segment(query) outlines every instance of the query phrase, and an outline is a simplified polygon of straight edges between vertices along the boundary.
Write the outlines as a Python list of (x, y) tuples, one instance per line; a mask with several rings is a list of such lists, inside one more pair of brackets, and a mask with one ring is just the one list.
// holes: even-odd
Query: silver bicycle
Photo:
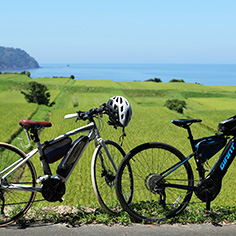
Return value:
[[(95, 121), (95, 117), (100, 122), (104, 114), (109, 115), (109, 123), (115, 127), (120, 126), (127, 126), (131, 117), (131, 108), (127, 100), (119, 95), (110, 99), (108, 103), (103, 105), (98, 108), (92, 109), (86, 112), (79, 111), (74, 114), (65, 115), (65, 119), (75, 118), (78, 120), (88, 121), (88, 124), (66, 133), (51, 140), (41, 143), (38, 132), (41, 128), (51, 127), (53, 125), (48, 121), (20, 120), (20, 124), (25, 131), (28, 141), (31, 139), (35, 142), (36, 148), (27, 154), (15, 146), (5, 143), (0, 143), (0, 226), (4, 226), (12, 223), (24, 215), (31, 206), (35, 199), (36, 193), (41, 193), (44, 199), (50, 202), (61, 201), (66, 190), (65, 185), (89, 143), (94, 139), (95, 149), (93, 155), (91, 167), (92, 183), (97, 199), (106, 212), (116, 214), (120, 209), (118, 202), (114, 206), (115, 186), (115, 177), (119, 164), (125, 155), (125, 152), (119, 144), (111, 140), (103, 140), (99, 132), (99, 128)], [(37, 153), (39, 153), (43, 174), (41, 177), (37, 177), (35, 169), (33, 164), (30, 159)], [(52, 175), (50, 164), (60, 159), (62, 159), (56, 171), (56, 175)], [(82, 135), (73, 142), (70, 136), (81, 133), (86, 131), (88, 135)]]

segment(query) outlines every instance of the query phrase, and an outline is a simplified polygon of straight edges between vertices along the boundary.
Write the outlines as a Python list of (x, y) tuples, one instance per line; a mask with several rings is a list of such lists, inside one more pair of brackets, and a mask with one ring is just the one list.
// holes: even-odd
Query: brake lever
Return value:
[(83, 115), (82, 120), (84, 120), (84, 121), (88, 119), (88, 114), (84, 114), (84, 117)]
[(84, 113), (80, 111), (77, 111), (77, 117), (75, 122), (77, 122), (82, 119), (81, 117), (81, 113)]

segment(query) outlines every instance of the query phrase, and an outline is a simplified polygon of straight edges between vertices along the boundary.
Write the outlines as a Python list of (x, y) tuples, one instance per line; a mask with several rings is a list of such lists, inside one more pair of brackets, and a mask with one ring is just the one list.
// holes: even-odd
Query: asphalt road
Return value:
[(229, 236), (236, 235), (236, 225), (229, 225), (215, 226), (211, 224), (197, 225), (173, 225), (175, 226), (167, 225), (156, 226), (144, 225), (120, 226), (110, 226), (112, 227), (101, 225), (87, 225), (79, 227), (73, 227), (65, 225), (57, 225), (53, 224), (42, 225), (32, 225), (24, 229), (20, 229), (15, 226), (9, 226), (4, 228), (0, 228), (0, 236), (23, 236), (27, 235), (34, 236), (72, 236), (76, 235), (93, 236), (97, 235), (104, 236), (129, 236), (133, 235), (138, 236), (149, 236), (156, 235), (165, 236), (179, 236), (187, 235), (196, 236), (194, 235), (203, 236)]

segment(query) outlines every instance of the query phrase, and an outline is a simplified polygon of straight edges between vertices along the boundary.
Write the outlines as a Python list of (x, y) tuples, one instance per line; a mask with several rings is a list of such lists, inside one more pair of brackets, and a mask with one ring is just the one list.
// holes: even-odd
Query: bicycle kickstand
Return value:
[(211, 201), (209, 199), (209, 193), (207, 190), (206, 195), (206, 211), (205, 209), (206, 214), (210, 214), (208, 215), (210, 216), (212, 220), (212, 224), (217, 227), (222, 227), (222, 225), (216, 222), (215, 223), (216, 217), (216, 213), (210, 210), (210, 205)]
[(206, 191), (206, 208), (205, 212), (208, 214), (213, 214), (213, 213), (210, 209), (211, 200), (210, 202), (209, 197), (210, 192), (208, 191)]

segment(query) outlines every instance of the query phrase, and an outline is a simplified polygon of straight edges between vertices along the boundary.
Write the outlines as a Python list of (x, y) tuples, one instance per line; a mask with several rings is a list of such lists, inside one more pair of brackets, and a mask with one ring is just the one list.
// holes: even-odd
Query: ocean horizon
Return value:
[[(40, 68), (34, 69), (25, 69), (31, 73), (31, 78), (52, 77), (69, 77), (74, 74), (76, 80), (112, 80), (116, 82), (119, 81), (144, 81), (153, 78), (160, 78), (162, 82), (168, 82), (173, 79), (181, 79), (188, 83), (197, 83), (205, 85), (231, 85), (236, 86), (236, 64), (153, 64), (138, 63), (130, 64), (123, 64), (115, 63), (117, 64), (101, 63), (102, 64), (94, 63), (73, 63), (69, 64), (63, 63), (41, 63)], [(23, 70), (7, 70), (2, 72), (20, 72)]]

